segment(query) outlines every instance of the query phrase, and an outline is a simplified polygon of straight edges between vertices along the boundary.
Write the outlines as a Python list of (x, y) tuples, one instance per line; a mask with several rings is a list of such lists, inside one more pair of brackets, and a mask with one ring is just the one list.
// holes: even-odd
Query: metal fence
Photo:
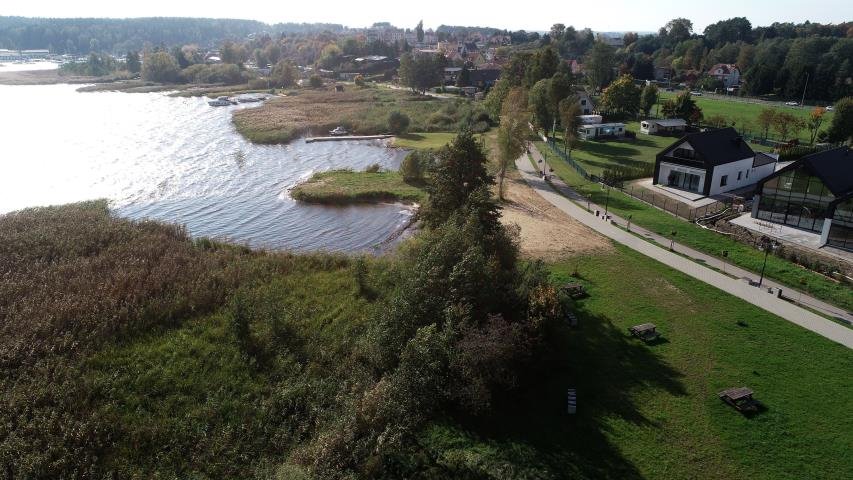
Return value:
[(636, 184), (632, 184), (625, 188), (619, 188), (622, 192), (646, 203), (689, 221), (693, 221), (716, 214), (730, 207), (727, 203), (718, 201), (699, 207), (691, 207), (684, 203), (663, 194), (657, 193)]

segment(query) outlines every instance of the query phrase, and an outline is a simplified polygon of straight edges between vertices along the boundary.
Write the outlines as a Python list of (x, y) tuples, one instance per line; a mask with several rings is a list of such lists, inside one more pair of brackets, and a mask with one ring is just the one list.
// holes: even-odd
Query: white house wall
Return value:
[[(751, 157), (745, 159), (717, 166), (713, 170), (709, 196), (742, 188), (753, 185), (760, 180), (773, 173), (775, 164), (771, 163), (754, 168), (752, 166), (755, 158)], [(728, 175), (727, 185), (723, 187), (720, 186), (720, 180), (724, 175)], [(738, 172), (741, 172), (741, 179), (738, 181)], [(750, 171), (747, 177), (747, 171)]]

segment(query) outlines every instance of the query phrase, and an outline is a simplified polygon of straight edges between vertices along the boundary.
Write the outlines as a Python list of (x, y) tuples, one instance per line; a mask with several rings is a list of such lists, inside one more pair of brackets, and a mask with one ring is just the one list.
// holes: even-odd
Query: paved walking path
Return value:
[[(604, 235), (668, 266), (682, 272), (829, 339), (853, 349), (853, 329), (840, 325), (794, 304), (778, 298), (766, 290), (750, 286), (745, 280), (733, 278), (700, 264), (693, 260), (668, 250), (670, 240), (632, 225), (630, 230), (667, 247), (663, 248), (613, 225), (574, 203), (570, 198), (583, 203), (588, 201), (556, 177), (552, 177), (553, 187), (543, 180), (526, 155), (516, 160), (516, 166), (526, 182), (544, 198), (555, 206), (582, 223)], [(719, 260), (675, 243), (674, 250), (700, 260), (709, 265), (722, 264)], [(850, 315), (836, 308), (808, 297), (809, 307), (817, 309), (818, 304), (840, 314)], [(738, 276), (749, 277), (755, 276), (750, 273), (729, 265), (725, 270)], [(611, 215), (612, 222), (625, 226), (625, 220)], [(530, 148), (535, 161), (542, 157), (535, 147)], [(591, 211), (599, 210), (603, 213), (604, 209), (591, 203)], [(773, 286), (774, 291), (780, 286), (765, 280), (764, 285)], [(563, 194), (558, 193), (554, 188), (559, 189)]]

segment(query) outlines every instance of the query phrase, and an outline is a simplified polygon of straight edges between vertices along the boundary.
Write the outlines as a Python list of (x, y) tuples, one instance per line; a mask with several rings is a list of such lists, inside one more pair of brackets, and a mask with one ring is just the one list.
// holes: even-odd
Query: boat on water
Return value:
[(209, 106), (227, 106), (234, 105), (238, 102), (233, 101), (226, 96), (222, 96), (214, 100), (208, 101)]
[(339, 126), (329, 132), (330, 136), (344, 136), (349, 134), (349, 133), (344, 127), (340, 126)]

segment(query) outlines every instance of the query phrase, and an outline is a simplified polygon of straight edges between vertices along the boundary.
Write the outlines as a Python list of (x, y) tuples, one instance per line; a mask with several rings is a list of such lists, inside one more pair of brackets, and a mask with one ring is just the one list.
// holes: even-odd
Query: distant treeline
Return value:
[(227, 38), (242, 39), (253, 33), (269, 32), (274, 34), (289, 33), (300, 34), (327, 31), (341, 31), (342, 25), (323, 24), (285, 23), (270, 25), (252, 20), (196, 18), (143, 18), (121, 19), (91, 18), (59, 19), (50, 18), (0, 17), (0, 48), (15, 49), (34, 49), (47, 48), (53, 53), (83, 55), (92, 52), (108, 52), (118, 54), (142, 50), (148, 46), (167, 46), (193, 44), (205, 46), (217, 45)]

